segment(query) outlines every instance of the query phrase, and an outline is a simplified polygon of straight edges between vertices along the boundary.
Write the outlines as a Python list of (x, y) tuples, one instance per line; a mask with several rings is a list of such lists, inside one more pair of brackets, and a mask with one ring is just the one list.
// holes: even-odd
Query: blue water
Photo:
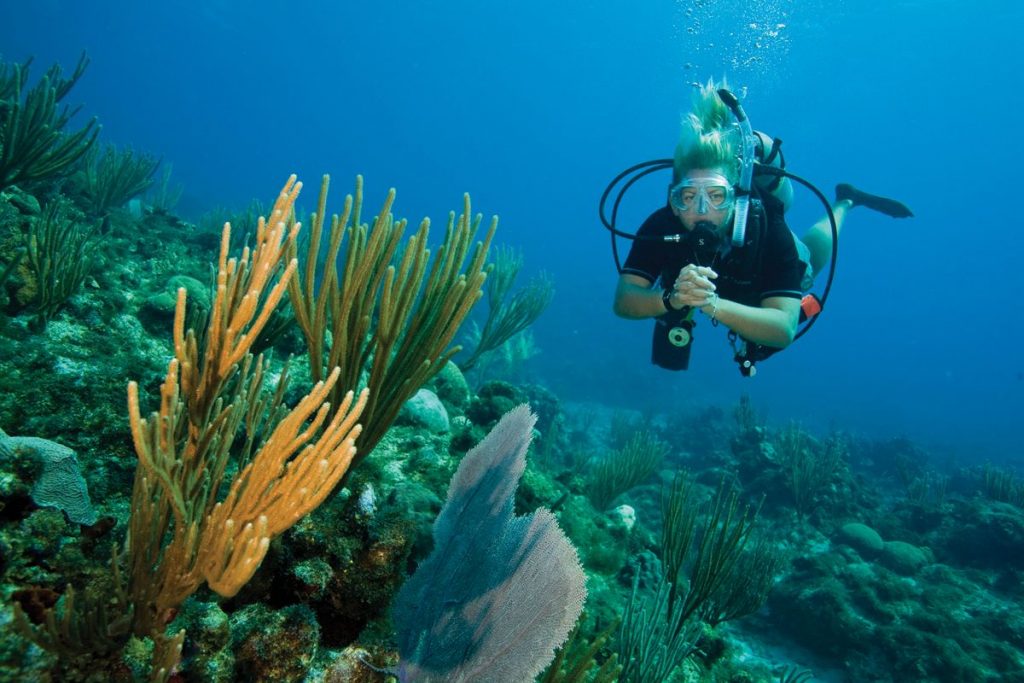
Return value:
[[(399, 190), (396, 213), (414, 220), (429, 215), (440, 224), (468, 190), (478, 211), (501, 216), (499, 240), (523, 250), (528, 273), (544, 269), (556, 279), (557, 299), (535, 329), (542, 353), (533, 364), (534, 374), (564, 399), (597, 400), (624, 407), (684, 409), (733, 404), (746, 391), (775, 423), (795, 418), (816, 429), (837, 427), (881, 437), (907, 434), (939, 455), (967, 462), (1022, 458), (1024, 442), (1017, 426), (1024, 414), (1020, 264), (1024, 241), (1017, 205), (1022, 101), (1017, 46), (1023, 6), (1007, 1), (828, 2), (651, 0), (639, 2), (203, 2), (204, 8), (123, 2), (85, 3), (38, 1), (0, 5), (0, 51), (7, 61), (35, 56), (35, 76), (55, 61), (70, 69), (83, 49), (93, 62), (68, 99), (103, 123), (102, 138), (162, 157), (186, 191), (178, 210), (192, 220), (215, 205), (241, 206), (254, 197), (270, 200), (290, 172), (305, 180), (304, 205), (312, 207), (321, 174), (332, 173), (335, 211), (356, 173), (364, 173), (370, 210), (392, 185)], [(670, 155), (693, 81), (726, 75), (746, 95), (745, 107), (755, 126), (784, 139), (789, 168), (818, 183), (830, 197), (836, 182), (847, 181), (907, 202), (917, 218), (899, 222), (859, 208), (847, 222), (830, 307), (812, 333), (764, 365), (755, 379), (740, 378), (721, 330), (699, 327), (690, 371), (680, 374), (656, 370), (648, 364), (650, 323), (619, 320), (609, 311), (616, 277), (606, 234), (596, 219), (596, 202), (609, 179), (631, 163)], [(627, 228), (663, 200), (663, 179), (636, 188), (623, 211)], [(788, 219), (798, 232), (820, 214), (812, 195), (803, 193)]]

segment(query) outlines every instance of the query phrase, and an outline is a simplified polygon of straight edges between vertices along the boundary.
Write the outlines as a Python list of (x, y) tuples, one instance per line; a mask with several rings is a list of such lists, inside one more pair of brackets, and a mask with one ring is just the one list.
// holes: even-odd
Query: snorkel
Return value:
[(745, 230), (748, 217), (754, 167), (755, 145), (755, 139), (752, 127), (738, 99), (733, 93), (723, 87), (716, 92), (730, 110), (736, 119), (741, 133), (740, 179), (738, 185), (732, 241), (733, 246), (743, 246), (745, 239)]

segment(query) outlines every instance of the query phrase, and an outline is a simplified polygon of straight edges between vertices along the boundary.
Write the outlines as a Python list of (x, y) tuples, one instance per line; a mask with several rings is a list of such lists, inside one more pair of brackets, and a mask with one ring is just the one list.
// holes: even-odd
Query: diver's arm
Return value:
[(786, 297), (771, 297), (762, 300), (760, 307), (748, 306), (734, 301), (718, 298), (716, 307), (714, 302), (702, 306), (701, 311), (725, 325), (745, 339), (762, 345), (780, 348), (786, 347), (793, 341), (799, 321), (800, 303), (798, 299)]
[[(768, 346), (783, 348), (793, 341), (799, 320), (800, 303), (798, 299), (786, 297), (772, 297), (764, 299), (759, 307), (749, 306), (715, 296), (717, 303), (708, 303), (701, 307), (701, 311), (725, 325), (747, 340)], [(629, 274), (621, 274), (618, 282), (613, 307), (615, 314), (623, 318), (638, 319), (658, 317), (666, 312), (662, 299), (662, 292), (651, 288), (652, 282), (640, 276)], [(690, 302), (707, 301), (713, 290), (713, 285), (705, 278), (699, 276), (699, 281), (708, 285), (709, 289), (685, 295), (677, 291), (672, 294), (672, 304), (674, 308), (681, 308)]]
[(718, 297), (714, 281), (719, 275), (711, 268), (689, 264), (681, 269), (674, 286), (679, 293), (679, 301), (683, 304), (699, 307), (703, 313), (725, 325), (745, 339), (756, 343), (779, 348), (785, 348), (794, 338), (799, 320), (800, 302), (797, 298), (781, 297), (767, 297), (762, 299), (759, 306), (751, 306)]
[[(666, 309), (662, 300), (663, 291), (651, 288), (653, 283), (645, 278), (637, 275), (625, 273), (620, 275), (615, 294), (613, 306), (614, 313), (621, 317), (631, 319), (640, 319), (657, 317), (666, 314)], [(673, 296), (672, 305), (677, 309), (681, 309), (683, 305), (677, 291)]]

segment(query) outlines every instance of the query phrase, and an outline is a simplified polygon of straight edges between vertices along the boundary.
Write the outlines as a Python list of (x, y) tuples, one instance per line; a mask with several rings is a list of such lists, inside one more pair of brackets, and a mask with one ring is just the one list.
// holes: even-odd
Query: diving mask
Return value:
[(669, 198), (671, 205), (679, 211), (683, 212), (694, 210), (699, 214), (705, 214), (712, 209), (720, 211), (728, 210), (733, 206), (735, 199), (735, 191), (733, 187), (724, 176), (716, 174), (704, 177), (687, 178), (671, 188)]

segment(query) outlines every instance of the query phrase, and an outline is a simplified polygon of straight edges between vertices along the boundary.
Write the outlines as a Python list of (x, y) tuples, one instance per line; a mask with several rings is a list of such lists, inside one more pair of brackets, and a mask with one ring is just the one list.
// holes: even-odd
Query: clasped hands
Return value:
[(672, 298), (673, 302), (681, 306), (701, 307), (717, 303), (716, 285), (711, 281), (719, 276), (709, 267), (688, 264), (681, 269), (673, 285), (674, 292)]

